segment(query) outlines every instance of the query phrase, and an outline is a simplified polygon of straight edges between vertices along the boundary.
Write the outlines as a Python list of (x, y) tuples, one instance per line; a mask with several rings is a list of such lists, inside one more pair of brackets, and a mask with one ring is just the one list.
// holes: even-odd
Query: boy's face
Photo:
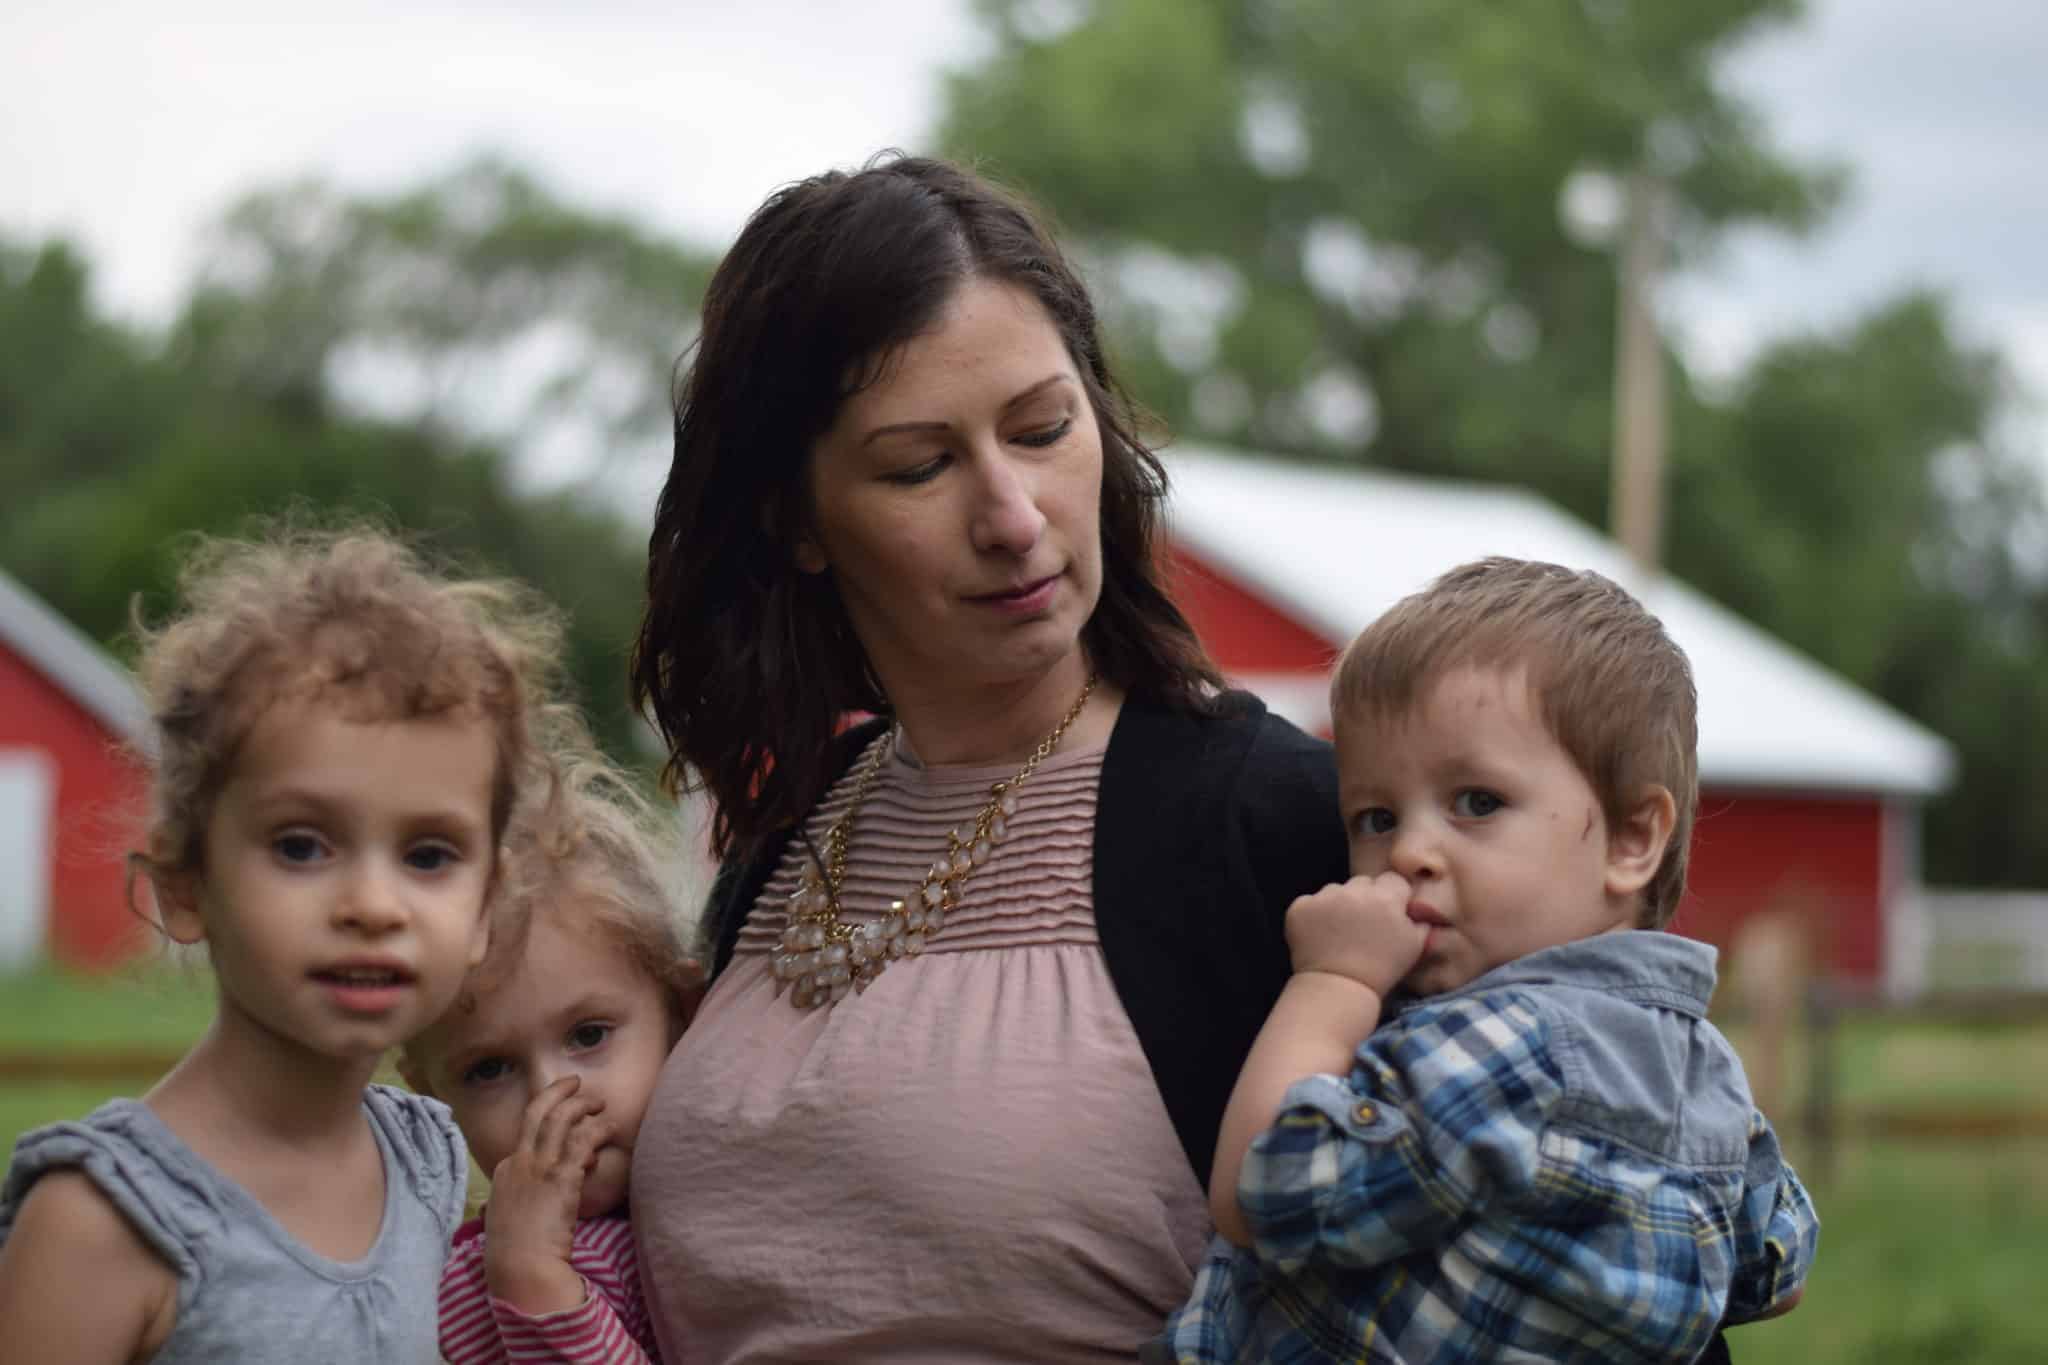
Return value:
[(1521, 673), (1469, 668), (1450, 673), (1433, 685), (1409, 713), (1381, 723), (1362, 714), (1338, 719), (1337, 742), (1342, 810), (1348, 827), (1353, 874), (1396, 872), (1410, 883), (1409, 918), (1431, 925), (1426, 948), (1403, 986), (1420, 995), (1456, 989), (1493, 968), (1540, 949), (1631, 926), (1636, 922), (1638, 848), (1614, 848), (1599, 799), (1577, 765), (1548, 732)]

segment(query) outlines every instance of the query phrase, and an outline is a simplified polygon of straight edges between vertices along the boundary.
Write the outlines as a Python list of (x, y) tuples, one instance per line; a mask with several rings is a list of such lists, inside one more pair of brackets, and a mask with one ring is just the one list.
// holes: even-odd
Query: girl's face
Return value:
[(811, 453), (811, 528), (796, 548), (796, 564), (807, 573), (830, 572), (856, 634), (885, 689), (898, 706), (921, 690), (1033, 680), (1065, 663), (1080, 677), (1079, 634), (1095, 609), (1101, 586), (1100, 510), (1103, 452), (1095, 414), (1059, 332), (1033, 296), (1005, 283), (975, 277), (960, 284), (937, 326), (907, 343), (880, 381), (849, 399)]
[(494, 732), (487, 721), (442, 719), (358, 724), (315, 705), (285, 703), (269, 709), (247, 735), (205, 826), (201, 869), (161, 891), (166, 932), (182, 943), (206, 941), (218, 983), (222, 1020), (287, 1047), (331, 1059), (371, 1062), (442, 1014), (487, 946), (486, 896), (494, 861), (491, 801), (496, 759)]
[(595, 1216), (619, 1208), (626, 1199), (633, 1147), (651, 1093), (673, 1042), (673, 1026), (665, 991), (600, 932), (570, 932), (559, 925), (586, 922), (589, 915), (570, 903), (535, 916), (520, 961), (469, 1008), (457, 1006), (414, 1046), (415, 1055), (425, 1060), (418, 1084), (451, 1107), (479, 1168), (490, 1173), (517, 1148), (527, 1106), (544, 1088), (567, 1075), (580, 1077), (578, 1094), (601, 1099), (609, 1136), (584, 1182), (578, 1218)]

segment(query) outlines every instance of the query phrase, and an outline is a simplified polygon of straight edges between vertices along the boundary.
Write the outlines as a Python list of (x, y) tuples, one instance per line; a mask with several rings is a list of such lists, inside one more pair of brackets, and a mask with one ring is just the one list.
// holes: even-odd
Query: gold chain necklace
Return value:
[(948, 830), (946, 855), (932, 865), (911, 897), (892, 901), (880, 919), (856, 926), (841, 919), (840, 896), (853, 824), (886, 758), (895, 749), (895, 729), (871, 748), (846, 810), (826, 832), (823, 868), (812, 860), (788, 905), (788, 921), (771, 964), (776, 994), (793, 985), (792, 1003), (801, 1010), (837, 1003), (849, 990), (864, 991), (892, 961), (921, 954), (929, 937), (940, 931), (957, 907), (959, 890), (972, 870), (985, 861), (1005, 838), (1018, 806), (1016, 791), (1052, 752), (1083, 709), (1098, 681), (1092, 673), (1071, 708), (1010, 779), (991, 784), (989, 798), (969, 825)]

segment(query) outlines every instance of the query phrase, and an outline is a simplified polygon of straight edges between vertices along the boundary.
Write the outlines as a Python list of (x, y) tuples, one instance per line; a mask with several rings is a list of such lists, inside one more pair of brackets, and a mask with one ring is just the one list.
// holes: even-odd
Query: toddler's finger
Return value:
[(1404, 905), (1411, 895), (1413, 889), (1411, 883), (1399, 873), (1390, 870), (1378, 874), (1370, 879), (1369, 884), (1372, 888), (1382, 894), (1395, 898)]
[(522, 1116), (520, 1146), (530, 1150), (537, 1146), (542, 1125), (558, 1104), (576, 1093), (580, 1089), (581, 1078), (577, 1075), (569, 1075), (558, 1079), (542, 1089), (529, 1100)]
[(586, 1171), (594, 1162), (599, 1149), (611, 1138), (612, 1126), (600, 1113), (591, 1113), (578, 1120), (568, 1133), (563, 1154), (563, 1166), (579, 1171)]
[(603, 1107), (603, 1100), (578, 1093), (558, 1103), (542, 1121), (533, 1150), (545, 1168), (551, 1168), (564, 1161), (570, 1134), (579, 1122), (598, 1113)]

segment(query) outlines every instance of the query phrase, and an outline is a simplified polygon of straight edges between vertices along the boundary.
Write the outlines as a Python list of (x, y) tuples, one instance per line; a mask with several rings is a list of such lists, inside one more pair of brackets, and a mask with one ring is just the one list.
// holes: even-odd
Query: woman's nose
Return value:
[(1047, 523), (1035, 500), (1035, 485), (1028, 471), (999, 450), (983, 459), (984, 471), (977, 488), (977, 504), (973, 512), (972, 537), (976, 550), (1022, 556), (1033, 550)]

